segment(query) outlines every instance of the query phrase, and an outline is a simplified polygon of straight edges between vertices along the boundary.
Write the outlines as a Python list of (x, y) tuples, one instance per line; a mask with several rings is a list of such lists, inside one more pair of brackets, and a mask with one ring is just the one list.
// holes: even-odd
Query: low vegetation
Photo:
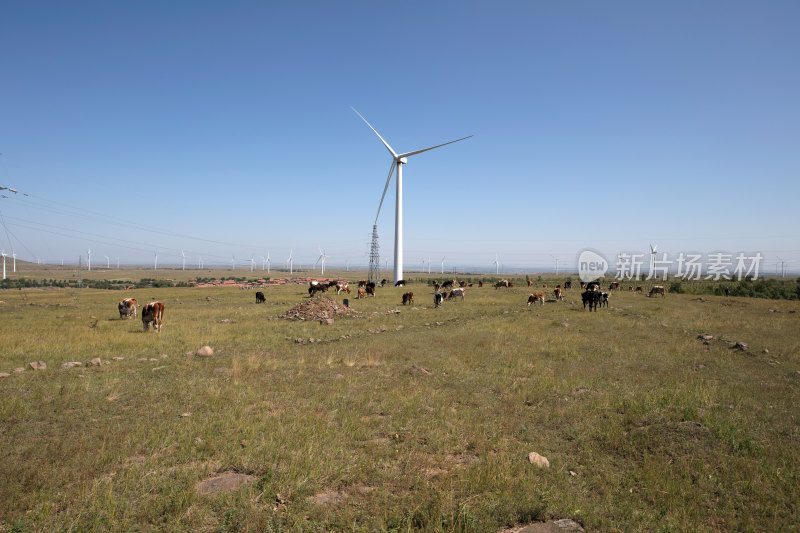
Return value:
[[(277, 318), (308, 297), (305, 285), (267, 286), (265, 304), (255, 304), (255, 292), (236, 288), (149, 287), (118, 290), (41, 287), (0, 291), (0, 371), (12, 374), (0, 379), (0, 531), (493, 531), (528, 522), (570, 517), (589, 531), (788, 531), (800, 525), (800, 338), (798, 301), (687, 294), (686, 286), (659, 299), (626, 291), (611, 294), (611, 306), (590, 314), (581, 307), (579, 289), (565, 290), (565, 302), (527, 308), (524, 278), (512, 289), (468, 288), (465, 299), (433, 308), (432, 290), (421, 278), (402, 288), (377, 288), (377, 297), (358, 300), (351, 294), (321, 296), (348, 302), (356, 314), (335, 316), (333, 322)], [(141, 320), (120, 319), (116, 305), (123, 296), (166, 303), (163, 333), (142, 332)], [(198, 484), (226, 473), (240, 474), (234, 491), (210, 492)], [(532, 451), (548, 458), (550, 468), (539, 468), (527, 459)], [(47, 369), (11, 372), (34, 361), (45, 361)], [(403, 307), (400, 295), (411, 290), (417, 304)], [(195, 355), (206, 344), (214, 349), (210, 357)], [(83, 362), (83, 366), (61, 368), (68, 361)], [(98, 356), (101, 366), (85, 366)]]

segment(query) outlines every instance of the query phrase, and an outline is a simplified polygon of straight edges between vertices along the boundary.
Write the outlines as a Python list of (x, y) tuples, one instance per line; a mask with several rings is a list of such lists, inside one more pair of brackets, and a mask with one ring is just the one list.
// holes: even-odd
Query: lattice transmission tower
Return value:
[(379, 283), (380, 277), (380, 266), (379, 247), (378, 240), (377, 225), (373, 225), (372, 238), (371, 240), (368, 280), (375, 283)]

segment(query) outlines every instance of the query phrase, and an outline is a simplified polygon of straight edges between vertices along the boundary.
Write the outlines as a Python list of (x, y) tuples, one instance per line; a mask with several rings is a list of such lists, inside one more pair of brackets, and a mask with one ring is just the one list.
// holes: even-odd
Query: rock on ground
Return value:
[(98, 357), (91, 359), (87, 364), (87, 366), (101, 366), (102, 362), (100, 358)]
[(336, 301), (326, 297), (315, 298), (311, 299), (306, 299), (279, 317), (281, 318), (290, 319), (319, 320), (333, 318), (334, 315), (354, 315), (358, 313), (350, 308), (340, 304)]
[(202, 346), (196, 353), (197, 356), (202, 357), (208, 357), (212, 356), (214, 352), (212, 348), (209, 346)]
[(545, 522), (534, 523), (503, 530), (501, 533), (583, 533), (584, 529), (576, 522), (570, 519), (562, 519)]
[(529, 462), (541, 468), (549, 468), (550, 466), (549, 460), (545, 457), (535, 452), (530, 452), (528, 456)]
[(31, 369), (36, 370), (43, 370), (47, 368), (46, 362), (42, 361), (37, 361), (35, 362), (30, 362), (29, 365)]
[(221, 474), (197, 483), (195, 489), (200, 494), (212, 495), (222, 492), (232, 492), (238, 489), (242, 486), (250, 483), (255, 480), (255, 477), (250, 475), (232, 472), (226, 472)]

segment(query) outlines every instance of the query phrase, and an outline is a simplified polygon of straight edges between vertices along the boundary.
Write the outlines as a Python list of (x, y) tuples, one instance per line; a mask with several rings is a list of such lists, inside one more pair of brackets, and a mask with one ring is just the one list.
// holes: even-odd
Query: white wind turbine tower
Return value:
[(186, 271), (185, 270), (185, 265), (186, 257), (183, 249), (181, 249), (182, 259), (182, 270)]
[(154, 270), (157, 270), (157, 259), (158, 257), (157, 252), (154, 251)]
[(428, 268), (428, 274), (430, 274), (430, 269), (431, 261), (429, 256), (428, 258), (428, 262), (427, 260)]
[(251, 274), (254, 270), (254, 257), (252, 254), (251, 257), (250, 261), (251, 267)]
[(235, 256), (236, 255), (232, 254), (232, 270), (235, 270)]
[(497, 254), (496, 253), (496, 257), (493, 263), (495, 265), (496, 269), (496, 275), (499, 275), (499, 262)]
[(88, 258), (88, 271), (91, 271), (91, 249), (89, 248), (87, 252)]
[(322, 249), (320, 249), (320, 255), (315, 263), (315, 267), (317, 263), (321, 263), (321, 275), (324, 275), (324, 271), (325, 261), (327, 257)]
[(442, 257), (441, 262), (441, 274), (445, 273), (444, 272), (444, 265), (445, 257)]
[(395, 225), (394, 267), (393, 270), (394, 282), (403, 279), (403, 241), (402, 218), (402, 168), (403, 164), (407, 163), (407, 157), (431, 150), (472, 137), (472, 135), (452, 141), (431, 147), (401, 154), (397, 154), (371, 125), (358, 111), (351, 107), (356, 114), (363, 120), (378, 137), (390, 153), (393, 159), (379, 206), (375, 221), (376, 224), (384, 198), (396, 166), (397, 168), (396, 193)]
[(653, 246), (654, 245), (650, 244), (651, 251), (650, 270), (650, 276), (654, 276), (655, 257), (657, 252), (657, 245)]
[(14, 249), (12, 248), (13, 267), (13, 273), (16, 273), (16, 254)]
[(558, 268), (559, 258), (551, 254), (551, 257), (553, 257), (555, 261), (555, 274), (558, 275), (559, 270)]
[(198, 257), (198, 269), (202, 271), (203, 265), (202, 257)]
[(266, 264), (267, 274), (271, 273), (270, 272), (270, 255), (269, 250), (266, 257)]
[(6, 278), (6, 263), (5, 258), (7, 256), (3, 248), (2, 252), (3, 268), (3, 278), (1, 279), (5, 280)]
[(345, 264), (346, 262), (346, 271), (349, 272), (349, 259), (346, 259)]
[(287, 261), (289, 268), (291, 276), (293, 273), (293, 250), (290, 249), (290, 253), (288, 258)]
[(105, 256), (107, 259), (107, 269), (110, 269), (110, 260), (109, 256), (105, 255)]

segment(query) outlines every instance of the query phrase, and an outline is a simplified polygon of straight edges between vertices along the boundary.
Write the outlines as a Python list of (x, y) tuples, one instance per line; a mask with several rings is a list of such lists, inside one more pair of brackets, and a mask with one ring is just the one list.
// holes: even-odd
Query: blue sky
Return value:
[[(191, 262), (259, 258), (269, 249), (273, 265), (283, 262), (293, 248), (296, 264), (313, 263), (324, 247), (330, 264), (367, 264), (369, 234), (392, 158), (350, 106), (356, 107), (397, 151), (411, 151), (469, 135), (473, 138), (410, 158), (404, 169), (405, 270), (419, 267), (428, 256), (435, 266), (490, 266), (497, 253), (505, 268), (553, 268), (553, 255), (569, 266), (586, 247), (613, 256), (620, 251), (646, 252), (650, 242), (667, 252), (762, 252), (768, 271), (779, 256), (800, 268), (800, 218), (795, 216), (800, 172), (800, 35), (796, 30), (800, 9), (798, 2), (627, 2), (280, 3), (276, 2), (56, 2), (7, 4), (0, 19), (0, 47), (3, 51), (0, 104), (0, 184), (21, 191), (0, 199), (0, 209), (8, 231), (0, 231), (0, 244), (23, 258), (73, 262), (90, 247), (95, 258), (140, 262), (179, 263), (182, 248)], [(392, 258), (395, 190), (392, 184), (378, 222), (383, 257)]]

